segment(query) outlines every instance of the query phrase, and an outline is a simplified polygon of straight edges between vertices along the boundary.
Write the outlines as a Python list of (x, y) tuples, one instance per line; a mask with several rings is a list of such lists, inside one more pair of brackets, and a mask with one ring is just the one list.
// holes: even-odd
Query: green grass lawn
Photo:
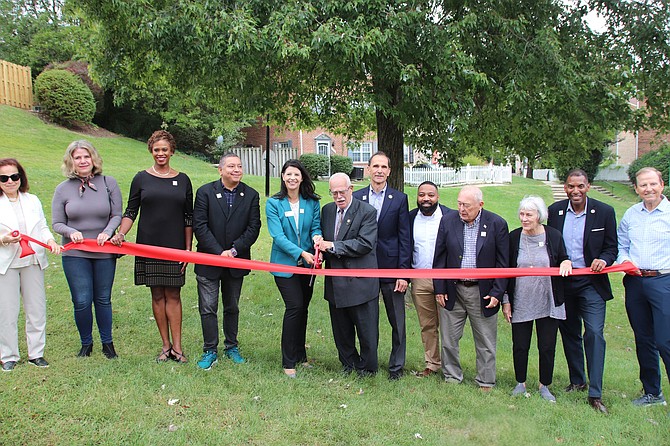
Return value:
[[(553, 389), (558, 403), (545, 403), (534, 390), (530, 398), (513, 399), (508, 395), (514, 385), (510, 328), (500, 316), (498, 342), (498, 384), (490, 394), (481, 394), (474, 383), (475, 363), (471, 332), (467, 329), (460, 347), (466, 380), (461, 385), (449, 385), (436, 377), (420, 380), (409, 375), (398, 382), (389, 382), (384, 371), (390, 349), (390, 331), (382, 308), (380, 319), (380, 375), (363, 379), (341, 375), (326, 305), (322, 297), (322, 279), (317, 279), (308, 328), (308, 355), (316, 361), (313, 369), (298, 369), (298, 380), (285, 379), (281, 368), (280, 339), (283, 304), (269, 272), (253, 272), (245, 281), (240, 307), (240, 348), (249, 363), (236, 366), (224, 359), (207, 373), (195, 366), (202, 344), (195, 279), (190, 268), (182, 294), (184, 350), (191, 360), (188, 365), (154, 363), (161, 344), (152, 316), (148, 289), (133, 286), (132, 258), (124, 257), (119, 261), (113, 295), (115, 345), (120, 359), (112, 361), (104, 359), (94, 332), (95, 349), (91, 358), (76, 359), (79, 343), (69, 292), (57, 256), (51, 256), (52, 265), (46, 271), (48, 310), (47, 358), (52, 365), (47, 369), (30, 368), (25, 361), (25, 340), (19, 336), (23, 359), (14, 372), (0, 374), (0, 444), (54, 445), (59, 444), (189, 444), (374, 445), (587, 444), (591, 445), (670, 444), (670, 421), (666, 407), (634, 408), (629, 401), (641, 391), (632, 333), (625, 315), (620, 274), (612, 277), (615, 299), (608, 304), (606, 336), (608, 342), (603, 399), (612, 413), (607, 418), (596, 413), (585, 403), (586, 394), (565, 394), (562, 390), (568, 383), (567, 368), (559, 340)], [(0, 105), (0, 157), (16, 157), (26, 166), (32, 191), (41, 198), (49, 221), (50, 202), (55, 186), (63, 179), (59, 169), (63, 152), (72, 139), (90, 139), (103, 156), (105, 173), (118, 179), (125, 201), (133, 174), (152, 165), (145, 144), (124, 138), (90, 138), (45, 124), (32, 114)], [(518, 226), (517, 205), (522, 196), (535, 193), (550, 201), (551, 191), (542, 182), (515, 177), (512, 185), (483, 187), (485, 207), (507, 218), (511, 228)], [(407, 307), (407, 371), (423, 369), (423, 353), (415, 310)], [(200, 161), (177, 153), (171, 165), (191, 176), (194, 188), (217, 178), (216, 169)], [(268, 260), (271, 241), (265, 227), (253, 249), (253, 259)], [(614, 206), (619, 219), (636, 198), (610, 199), (593, 191), (590, 195)], [(528, 385), (531, 390), (537, 388), (537, 353), (531, 351)], [(458, 188), (442, 189), (441, 202), (453, 208)], [(264, 178), (245, 176), (244, 181), (263, 193)], [(328, 201), (326, 182), (318, 182), (317, 191)], [(416, 188), (408, 188), (410, 207), (414, 207)], [(272, 192), (278, 191), (279, 179), (272, 179)], [(662, 376), (667, 395), (669, 390), (666, 374)]]

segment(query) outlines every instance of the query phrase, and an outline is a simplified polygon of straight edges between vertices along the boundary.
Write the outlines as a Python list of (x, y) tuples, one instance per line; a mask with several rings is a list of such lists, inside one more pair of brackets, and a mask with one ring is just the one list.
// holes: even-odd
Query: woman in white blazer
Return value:
[(0, 159), (0, 359), (3, 371), (11, 372), (20, 359), (18, 345), (18, 316), (22, 297), (26, 322), (25, 326), (29, 363), (39, 367), (48, 367), (48, 363), (44, 358), (44, 351), (46, 336), (46, 300), (43, 270), (49, 265), (45, 249), (40, 246), (31, 245), (36, 254), (20, 258), (21, 251), (20, 244), (21, 237), (12, 235), (15, 230), (47, 244), (53, 253), (59, 254), (61, 250), (48, 228), (40, 200), (34, 195), (28, 193), (29, 187), (25, 171), (17, 160), (10, 158)]

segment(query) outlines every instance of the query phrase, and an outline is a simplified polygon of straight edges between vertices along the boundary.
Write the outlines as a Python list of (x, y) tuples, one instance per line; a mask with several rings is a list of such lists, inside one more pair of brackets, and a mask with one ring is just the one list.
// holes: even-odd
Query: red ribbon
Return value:
[[(90, 252), (132, 255), (171, 261), (191, 263), (230, 268), (245, 269), (296, 274), (310, 274), (326, 276), (388, 278), (463, 279), (482, 279), (505, 278), (528, 276), (556, 276), (560, 275), (558, 267), (538, 268), (484, 268), (416, 269), (320, 269), (289, 266), (260, 261), (234, 258), (211, 254), (125, 242), (120, 248), (107, 242), (102, 246), (97, 245), (96, 240), (86, 239), (81, 243), (76, 244), (71, 242), (64, 246), (63, 251), (68, 251), (73, 249)], [(602, 272), (596, 273), (587, 268), (581, 268), (573, 269), (572, 275), (582, 275), (601, 274), (617, 272), (631, 272), (637, 270), (636, 266), (630, 262), (604, 268)], [(48, 245), (23, 234), (21, 238), (49, 249)], [(22, 249), (25, 244), (21, 243)]]
[[(29, 237), (23, 236), (19, 241), (21, 249), (20, 259), (30, 255), (35, 254), (35, 252), (29, 244)], [(19, 231), (14, 231), (10, 234), (14, 237), (18, 237), (20, 235)], [(44, 245), (40, 242), (30, 239), (41, 245), (45, 246), (50, 249), (48, 246)]]

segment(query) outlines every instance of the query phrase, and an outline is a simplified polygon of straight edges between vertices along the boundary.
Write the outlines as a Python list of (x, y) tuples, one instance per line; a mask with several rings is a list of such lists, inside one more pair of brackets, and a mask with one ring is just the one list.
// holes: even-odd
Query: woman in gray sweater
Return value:
[[(63, 236), (62, 243), (81, 243), (85, 239), (96, 239), (98, 245), (103, 245), (112, 235), (121, 222), (122, 200), (118, 184), (114, 178), (102, 175), (102, 160), (94, 146), (86, 140), (73, 141), (65, 151), (62, 168), (64, 174), (68, 179), (58, 185), (55, 191), (52, 203), (52, 219), (54, 231)], [(117, 358), (112, 339), (112, 317), (111, 294), (116, 265), (116, 256), (112, 254), (86, 252), (78, 250), (64, 252), (62, 257), (63, 268), (71, 293), (74, 309), (75, 322), (79, 332), (82, 345), (78, 357), (89, 357), (93, 348), (92, 328), (93, 320), (92, 306), (95, 305), (95, 316), (102, 344), (102, 352), (109, 359)]]

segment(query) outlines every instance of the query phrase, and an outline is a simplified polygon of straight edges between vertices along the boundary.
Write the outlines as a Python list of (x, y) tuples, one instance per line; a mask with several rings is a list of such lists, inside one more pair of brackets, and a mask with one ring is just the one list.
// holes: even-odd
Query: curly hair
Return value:
[[(27, 176), (25, 170), (17, 160), (13, 158), (4, 158), (0, 160), (0, 167), (8, 166), (12, 166), (16, 167), (20, 176), (20, 180), (21, 184), (19, 187), (19, 192), (26, 192), (29, 190), (29, 186)], [(0, 189), (0, 196), (3, 195), (2, 189)]]
[(148, 141), (148, 151), (151, 153), (154, 144), (158, 141), (164, 140), (168, 142), (172, 153), (176, 152), (176, 143), (174, 138), (172, 134), (165, 130), (156, 130), (150, 137)]
[(76, 168), (74, 162), (73, 154), (75, 150), (80, 149), (87, 150), (91, 158), (91, 161), (93, 165), (92, 175), (94, 175), (102, 173), (102, 159), (93, 145), (89, 142), (85, 140), (80, 140), (71, 142), (66, 149), (63, 159), (63, 163), (61, 169), (64, 175), (69, 178), (77, 178)]

